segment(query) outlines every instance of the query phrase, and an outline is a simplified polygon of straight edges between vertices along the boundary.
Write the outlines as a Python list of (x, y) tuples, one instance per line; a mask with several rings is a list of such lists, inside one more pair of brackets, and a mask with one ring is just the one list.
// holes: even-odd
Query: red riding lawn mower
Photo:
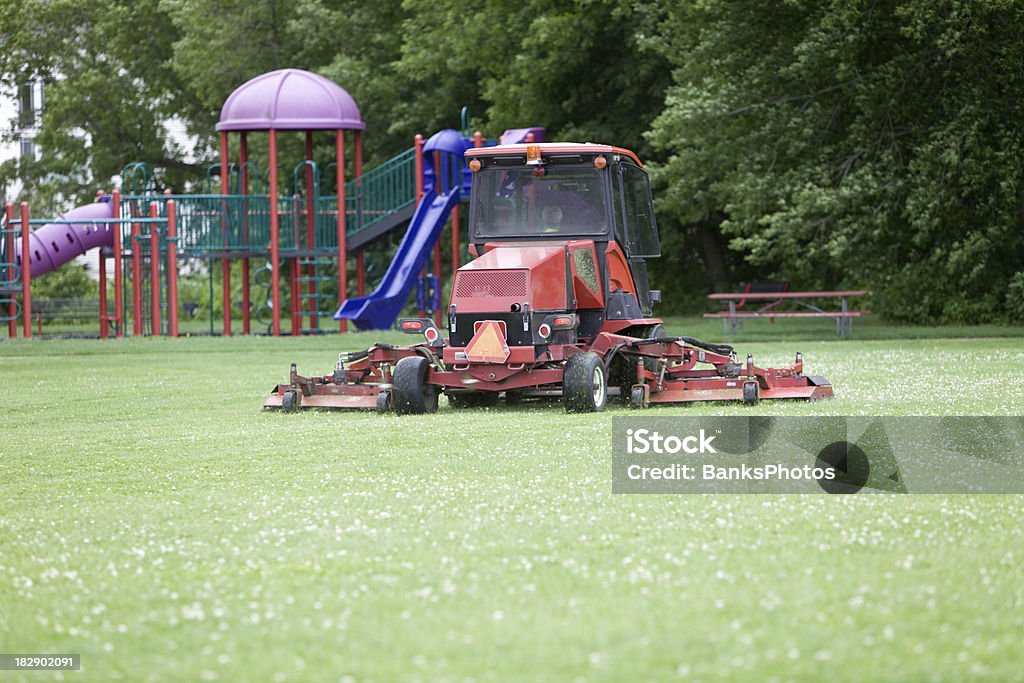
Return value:
[(508, 403), (524, 399), (561, 397), (568, 412), (600, 412), (613, 395), (640, 409), (654, 403), (731, 400), (754, 404), (760, 399), (819, 399), (833, 396), (831, 384), (822, 377), (804, 375), (801, 354), (786, 368), (760, 368), (749, 355), (740, 363), (731, 346), (666, 335), (661, 320), (652, 316), (652, 305), (660, 300), (660, 292), (649, 289), (645, 259), (661, 256), (647, 174), (632, 151), (606, 145), (547, 143), (476, 148), (465, 151), (472, 177), (469, 224), (470, 252), (476, 259), (457, 270), (448, 311), (448, 338), (428, 319), (401, 319), (399, 329), (422, 336), (423, 341), (403, 348), (379, 343), (366, 351), (341, 356), (332, 374), (304, 378), (292, 365), (289, 383), (278, 385), (264, 404), (269, 408), (360, 408), (411, 414), (435, 412), (442, 392), (452, 407), (493, 405), (503, 393)]

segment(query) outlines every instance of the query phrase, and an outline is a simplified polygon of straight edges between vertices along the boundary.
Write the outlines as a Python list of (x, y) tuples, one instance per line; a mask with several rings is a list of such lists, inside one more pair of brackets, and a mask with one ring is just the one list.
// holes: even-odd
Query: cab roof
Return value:
[(558, 142), (550, 143), (528, 143), (500, 145), (490, 147), (470, 148), (465, 153), (465, 157), (505, 155), (526, 155), (528, 146), (535, 146), (540, 147), (542, 155), (563, 153), (572, 154), (617, 154), (626, 156), (633, 160), (638, 166), (643, 167), (643, 165), (637, 156), (630, 150), (609, 145), (590, 143)]

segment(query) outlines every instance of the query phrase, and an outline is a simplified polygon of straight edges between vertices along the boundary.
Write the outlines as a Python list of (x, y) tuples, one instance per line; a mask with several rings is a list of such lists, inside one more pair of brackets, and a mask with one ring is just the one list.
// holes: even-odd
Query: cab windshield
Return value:
[(538, 235), (595, 236), (606, 235), (609, 223), (606, 206), (605, 178), (592, 164), (570, 165), (551, 164), (543, 167), (513, 166), (492, 166), (482, 169), (475, 174), (471, 201), (472, 235), (476, 238), (528, 237)]

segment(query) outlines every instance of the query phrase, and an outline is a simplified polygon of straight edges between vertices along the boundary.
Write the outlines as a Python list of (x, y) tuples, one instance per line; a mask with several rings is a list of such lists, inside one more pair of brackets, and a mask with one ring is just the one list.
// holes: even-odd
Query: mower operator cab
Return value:
[[(650, 317), (659, 293), (649, 290), (645, 259), (661, 256), (647, 173), (633, 153), (625, 149), (595, 144), (547, 143), (469, 149), (466, 154), (472, 177), (469, 224), (470, 249), (480, 258), (459, 269), (452, 296), (449, 325), (455, 324), (451, 342), (457, 347), (463, 336), (458, 324), (463, 315), (497, 314), (520, 313), (530, 330), (515, 335), (525, 344), (568, 343), (595, 336), (599, 331), (620, 331)], [(544, 312), (563, 320), (567, 315), (574, 321), (569, 334), (560, 333)], [(538, 328), (549, 335), (536, 335)], [(464, 332), (472, 337), (472, 326)]]

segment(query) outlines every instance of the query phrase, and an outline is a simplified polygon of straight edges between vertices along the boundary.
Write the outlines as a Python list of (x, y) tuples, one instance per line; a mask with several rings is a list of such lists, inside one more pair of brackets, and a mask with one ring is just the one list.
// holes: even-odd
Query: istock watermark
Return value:
[(895, 493), (1024, 493), (1024, 418), (963, 416), (931, 417), (844, 417), (822, 416), (788, 417), (613, 417), (612, 478), (613, 493)]
[(627, 429), (627, 449), (630, 454), (637, 453), (675, 454), (682, 452), (691, 454), (696, 453), (717, 453), (711, 444), (715, 436), (708, 437), (702, 428), (698, 435), (691, 435), (683, 437), (672, 435), (665, 437), (658, 432), (642, 428), (637, 430)]

